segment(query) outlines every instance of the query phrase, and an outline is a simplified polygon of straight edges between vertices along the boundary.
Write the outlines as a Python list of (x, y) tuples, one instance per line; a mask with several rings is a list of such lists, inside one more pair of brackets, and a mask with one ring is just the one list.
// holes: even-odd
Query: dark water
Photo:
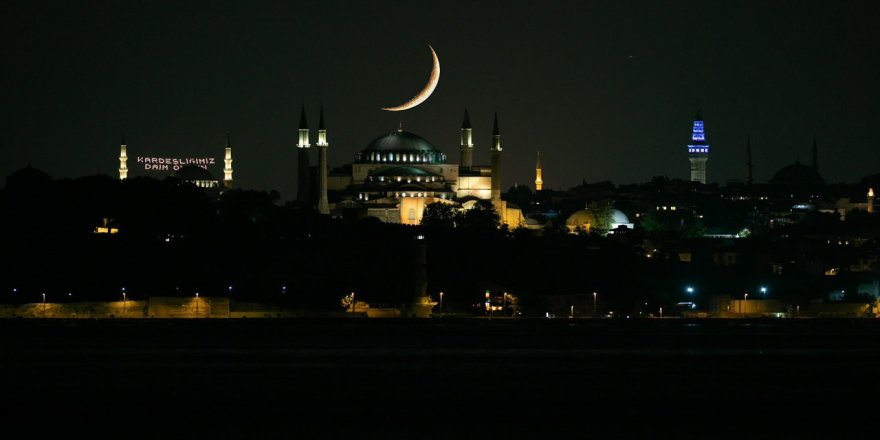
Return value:
[(234, 438), (454, 438), (554, 438), (560, 436), (586, 438), (860, 438), (877, 432), (880, 410), (880, 320), (503, 320), (265, 320), (0, 320), (3, 423), (12, 438), (69, 436), (77, 432), (100, 438), (121, 436), (155, 438), (211, 437)]

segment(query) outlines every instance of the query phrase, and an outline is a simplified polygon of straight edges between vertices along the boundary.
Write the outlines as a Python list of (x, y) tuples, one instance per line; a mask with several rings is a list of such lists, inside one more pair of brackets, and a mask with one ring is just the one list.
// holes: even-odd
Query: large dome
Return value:
[(814, 167), (800, 164), (798, 161), (795, 164), (784, 167), (779, 170), (769, 182), (770, 184), (779, 185), (820, 185), (825, 183), (825, 181)]
[(403, 131), (397, 131), (372, 140), (364, 150), (357, 154), (356, 163), (389, 163), (412, 164), (438, 164), (446, 162), (446, 156), (425, 139), (417, 135)]

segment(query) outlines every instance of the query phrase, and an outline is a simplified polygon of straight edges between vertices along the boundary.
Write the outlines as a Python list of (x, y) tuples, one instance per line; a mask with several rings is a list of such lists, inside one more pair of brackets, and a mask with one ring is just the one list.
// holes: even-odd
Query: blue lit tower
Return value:
[(688, 145), (688, 155), (690, 163), (690, 181), (706, 184), (706, 163), (708, 159), (709, 151), (709, 146), (705, 141), (704, 122), (700, 113), (698, 112), (693, 123), (692, 136), (692, 143)]
[(310, 198), (310, 193), (309, 150), (310, 146), (309, 139), (309, 132), (304, 105), (303, 105), (298, 132), (298, 142), (297, 146), (298, 156), (298, 191), (297, 202), (301, 207), (306, 208), (311, 207)]

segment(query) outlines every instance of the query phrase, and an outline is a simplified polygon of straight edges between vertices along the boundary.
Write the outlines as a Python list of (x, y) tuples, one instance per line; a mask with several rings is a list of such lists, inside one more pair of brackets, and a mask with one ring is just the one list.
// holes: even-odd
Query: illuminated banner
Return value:
[(191, 157), (179, 158), (157, 157), (139, 157), (137, 159), (137, 164), (143, 164), (143, 170), (162, 171), (177, 170), (186, 165), (195, 165), (207, 169), (208, 165), (215, 165), (215, 158), (211, 157)]

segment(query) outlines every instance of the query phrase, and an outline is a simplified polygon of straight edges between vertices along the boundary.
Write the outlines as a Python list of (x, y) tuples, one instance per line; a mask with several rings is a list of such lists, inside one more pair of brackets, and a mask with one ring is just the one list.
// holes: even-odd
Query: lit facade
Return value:
[[(319, 164), (316, 169), (318, 186), (318, 212), (337, 214), (347, 209), (358, 209), (385, 222), (415, 225), (420, 223), (426, 206), (434, 202), (455, 204), (470, 199), (492, 200), (503, 222), (515, 227), (522, 222), (520, 209), (510, 208), (500, 198), (501, 137), (496, 117), (491, 152), (492, 166), (472, 165), (473, 151), (472, 131), (467, 111), (461, 129), (460, 153), (463, 164), (448, 163), (448, 156), (423, 138), (402, 128), (374, 139), (366, 148), (357, 153), (353, 163), (330, 170), (326, 165), (326, 146), (319, 156)], [(319, 147), (326, 142), (326, 130), (319, 129)], [(322, 199), (327, 199), (326, 212), (323, 205)], [(301, 129), (300, 140), (304, 136)]]

